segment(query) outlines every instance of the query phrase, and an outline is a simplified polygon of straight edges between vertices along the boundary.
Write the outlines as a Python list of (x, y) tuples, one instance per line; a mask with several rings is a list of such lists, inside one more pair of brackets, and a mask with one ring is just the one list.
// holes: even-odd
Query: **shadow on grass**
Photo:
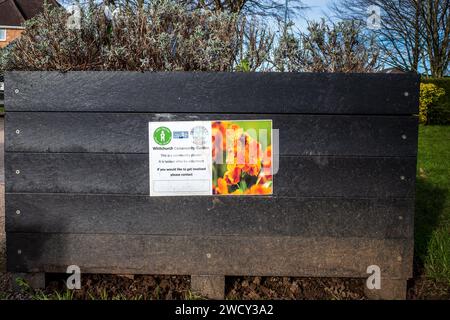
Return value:
[(428, 248), (434, 232), (438, 226), (440, 218), (443, 214), (444, 207), (448, 190), (439, 187), (423, 178), (418, 177), (416, 183), (416, 198), (415, 221), (415, 235), (414, 264), (415, 274), (419, 275), (424, 272), (424, 263), (428, 253)]

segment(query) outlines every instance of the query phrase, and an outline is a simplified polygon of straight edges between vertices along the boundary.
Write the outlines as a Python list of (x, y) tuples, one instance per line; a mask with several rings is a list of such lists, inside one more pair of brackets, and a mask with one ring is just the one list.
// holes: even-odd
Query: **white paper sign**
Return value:
[(273, 195), (272, 152), (272, 120), (215, 120), (208, 121), (149, 122), (149, 174), (150, 196), (222, 195), (238, 196)]
[(178, 121), (176, 122), (149, 122), (149, 151), (150, 185), (150, 196), (171, 196), (194, 195), (212, 195), (212, 178), (211, 171), (212, 162), (211, 121)]

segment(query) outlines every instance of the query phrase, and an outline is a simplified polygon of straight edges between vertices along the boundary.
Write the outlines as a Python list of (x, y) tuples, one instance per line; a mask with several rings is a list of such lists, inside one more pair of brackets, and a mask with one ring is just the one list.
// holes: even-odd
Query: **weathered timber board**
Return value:
[(166, 112), (249, 113), (368, 114), (410, 114), (417, 113), (419, 76), (414, 74), (294, 73), (226, 73), (164, 72), (160, 73), (120, 72), (64, 72), (10, 72), (6, 74), (5, 99), (6, 111), (75, 111)]
[[(149, 194), (148, 154), (117, 154), (67, 153), (5, 153), (6, 193), (85, 193), (116, 194)], [(296, 157), (286, 156), (280, 158), (280, 170), (274, 177), (274, 194), (279, 196), (300, 197), (336, 197), (401, 198), (414, 196), (416, 165), (415, 157), (390, 158), (374, 157), (342, 157), (314, 156)]]
[(124, 235), (62, 234), (9, 233), (7, 242), (8, 270), (14, 272), (65, 272), (68, 265), (77, 264), (83, 273), (168, 274), (193, 274), (289, 276), (312, 276), (367, 277), (367, 267), (374, 264), (379, 266), (384, 277), (404, 279), (411, 276), (412, 262), (412, 240), (389, 240), (353, 238), (260, 237), (238, 236), (170, 236)]
[[(175, 202), (173, 198), (161, 197), (134, 196), (62, 195), (58, 194), (7, 194), (8, 199), (6, 207), (6, 232), (47, 233), (104, 233), (174, 235), (258, 235), (318, 237), (330, 237), (395, 238), (411, 238), (413, 234), (411, 214), (414, 204), (412, 199), (394, 199), (390, 200), (370, 199), (310, 198), (242, 197), (177, 197)], [(15, 214), (20, 208), (20, 214)]]
[(48, 113), (13, 112), (7, 114), (6, 141), (5, 150), (12, 152), (94, 152), (117, 153), (148, 153), (148, 121), (166, 121), (248, 119), (273, 119), (273, 128), (279, 129), (279, 154), (284, 155), (351, 155), (374, 156), (415, 156), (417, 148), (417, 117), (409, 116), (372, 116), (314, 115), (247, 114), (233, 115), (209, 114), (146, 114), (114, 113)]
[[(401, 279), (412, 277), (414, 191), (417, 141), (418, 76), (409, 74), (207, 73), (71, 72), (12, 72), (6, 76), (6, 215), (8, 270), (15, 272), (65, 272), (68, 265), (77, 263), (83, 272), (165, 274), (310, 276), (367, 277), (367, 266), (374, 264), (381, 266), (383, 277)], [(148, 154), (148, 121), (217, 120), (222, 119), (273, 119), (273, 127), (280, 130), (280, 171), (274, 178), (274, 196), (254, 197), (149, 197)]]

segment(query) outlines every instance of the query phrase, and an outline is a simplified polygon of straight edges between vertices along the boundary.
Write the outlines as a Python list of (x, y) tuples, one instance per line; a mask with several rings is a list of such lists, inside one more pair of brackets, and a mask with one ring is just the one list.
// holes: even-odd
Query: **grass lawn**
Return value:
[(416, 263), (423, 270), (426, 277), (446, 283), (450, 286), (450, 126), (419, 126), (419, 139), (417, 172), (416, 195), (415, 237)]

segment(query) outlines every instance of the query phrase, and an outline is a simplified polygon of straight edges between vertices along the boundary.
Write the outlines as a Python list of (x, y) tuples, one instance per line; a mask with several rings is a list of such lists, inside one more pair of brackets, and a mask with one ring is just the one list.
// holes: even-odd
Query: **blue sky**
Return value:
[[(327, 14), (330, 14), (329, 7), (333, 2), (338, 0), (302, 0), (302, 3), (309, 8), (300, 13), (300, 15), (291, 21), (296, 25), (292, 28), (294, 32), (299, 30), (305, 32), (307, 24), (306, 20), (319, 20), (323, 17), (325, 19)], [(279, 32), (278, 25), (276, 21), (271, 19), (269, 22), (269, 26), (273, 30)], [(280, 2), (284, 2), (284, 0), (277, 0)]]
[(306, 10), (303, 14), (305, 17), (300, 17), (294, 20), (295, 26), (301, 30), (305, 29), (306, 23), (305, 18), (309, 20), (318, 20), (322, 17), (325, 17), (326, 14), (329, 13), (328, 7), (334, 0), (301, 0), (305, 5), (311, 7), (310, 9)]

